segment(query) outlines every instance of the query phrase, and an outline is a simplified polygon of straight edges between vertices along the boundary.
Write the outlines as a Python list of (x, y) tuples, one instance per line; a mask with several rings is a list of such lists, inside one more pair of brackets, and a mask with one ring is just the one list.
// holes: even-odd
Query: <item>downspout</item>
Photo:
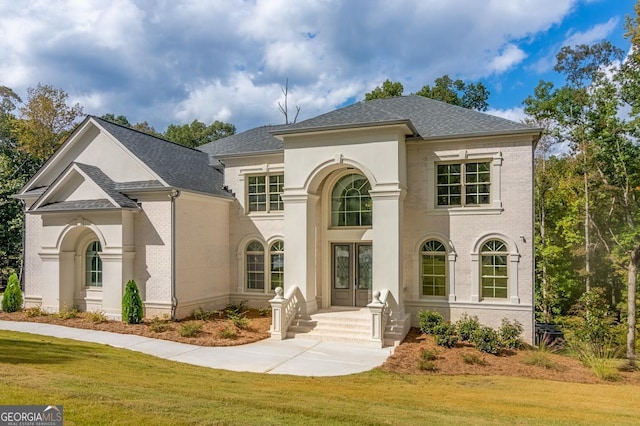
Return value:
[(171, 202), (171, 319), (175, 321), (176, 319), (176, 311), (178, 304), (178, 300), (176, 294), (176, 258), (175, 218), (175, 201), (180, 195), (180, 191), (173, 189), (169, 195)]

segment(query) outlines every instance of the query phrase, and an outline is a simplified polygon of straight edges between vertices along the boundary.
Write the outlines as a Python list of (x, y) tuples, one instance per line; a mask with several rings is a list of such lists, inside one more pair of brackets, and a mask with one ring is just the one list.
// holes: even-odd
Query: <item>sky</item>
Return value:
[(283, 88), (288, 80), (289, 120), (295, 116), (296, 107), (300, 107), (298, 122), (364, 99), (364, 95), (387, 79), (404, 84), (404, 94), (414, 93), (444, 74), (469, 83), (481, 82), (489, 89), (489, 113), (516, 120), (523, 119), (522, 102), (542, 79), (562, 85), (562, 77), (553, 71), (556, 53), (565, 45), (587, 44), (606, 39), (625, 50), (630, 48), (624, 36), (625, 15), (633, 16), (636, 0), (101, 0), (0, 0), (0, 86), (8, 86), (24, 99), (28, 88), (45, 83), (68, 93), (70, 101), (84, 106), (84, 113), (125, 115), (131, 123), (145, 121), (162, 133), (168, 124), (185, 124), (197, 119), (208, 124), (216, 120), (232, 123), (240, 131), (267, 124), (284, 124), (284, 117), (277, 106), (284, 103)]

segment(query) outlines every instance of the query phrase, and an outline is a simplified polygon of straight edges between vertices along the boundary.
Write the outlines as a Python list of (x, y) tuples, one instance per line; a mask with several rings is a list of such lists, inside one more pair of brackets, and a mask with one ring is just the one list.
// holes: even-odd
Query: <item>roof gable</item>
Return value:
[(40, 196), (29, 210), (33, 212), (80, 210), (90, 209), (94, 210), (115, 209), (131, 209), (135, 210), (139, 208), (137, 203), (115, 189), (115, 183), (97, 167), (79, 163), (72, 163)]

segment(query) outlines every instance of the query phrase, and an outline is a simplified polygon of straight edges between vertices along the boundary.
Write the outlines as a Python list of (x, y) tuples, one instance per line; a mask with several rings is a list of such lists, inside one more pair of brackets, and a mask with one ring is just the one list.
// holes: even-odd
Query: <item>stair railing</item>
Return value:
[(390, 293), (387, 289), (380, 291), (374, 291), (372, 295), (372, 301), (367, 306), (369, 309), (371, 316), (371, 342), (380, 347), (384, 347), (384, 336), (390, 312), (389, 306), (387, 299)]
[(270, 332), (272, 338), (282, 340), (286, 338), (288, 328), (291, 324), (304, 305), (304, 298), (299, 288), (296, 286), (290, 288), (284, 296), (282, 287), (275, 288), (276, 296), (269, 301), (272, 309), (272, 322)]

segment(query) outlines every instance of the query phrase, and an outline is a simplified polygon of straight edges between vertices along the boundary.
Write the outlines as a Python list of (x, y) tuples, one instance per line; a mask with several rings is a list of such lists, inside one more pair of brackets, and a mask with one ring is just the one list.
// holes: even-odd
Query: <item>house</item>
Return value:
[(533, 151), (542, 130), (415, 95), (357, 103), (295, 124), (258, 127), (194, 149), (190, 149), (89, 115), (17, 195), (25, 201), (26, 223), (25, 252), (25, 301), (53, 312), (72, 305), (85, 310), (102, 310), (110, 317), (119, 318), (124, 284), (131, 278), (138, 283), (148, 317), (166, 314), (182, 319), (198, 307), (214, 309), (243, 300), (256, 307), (272, 305), (272, 337), (284, 339), (295, 320), (334, 307), (363, 307), (370, 339), (376, 346), (402, 339), (421, 309), (433, 309), (454, 321), (465, 312), (496, 328), (504, 317), (524, 324), (525, 338), (531, 340), (533, 321)]

